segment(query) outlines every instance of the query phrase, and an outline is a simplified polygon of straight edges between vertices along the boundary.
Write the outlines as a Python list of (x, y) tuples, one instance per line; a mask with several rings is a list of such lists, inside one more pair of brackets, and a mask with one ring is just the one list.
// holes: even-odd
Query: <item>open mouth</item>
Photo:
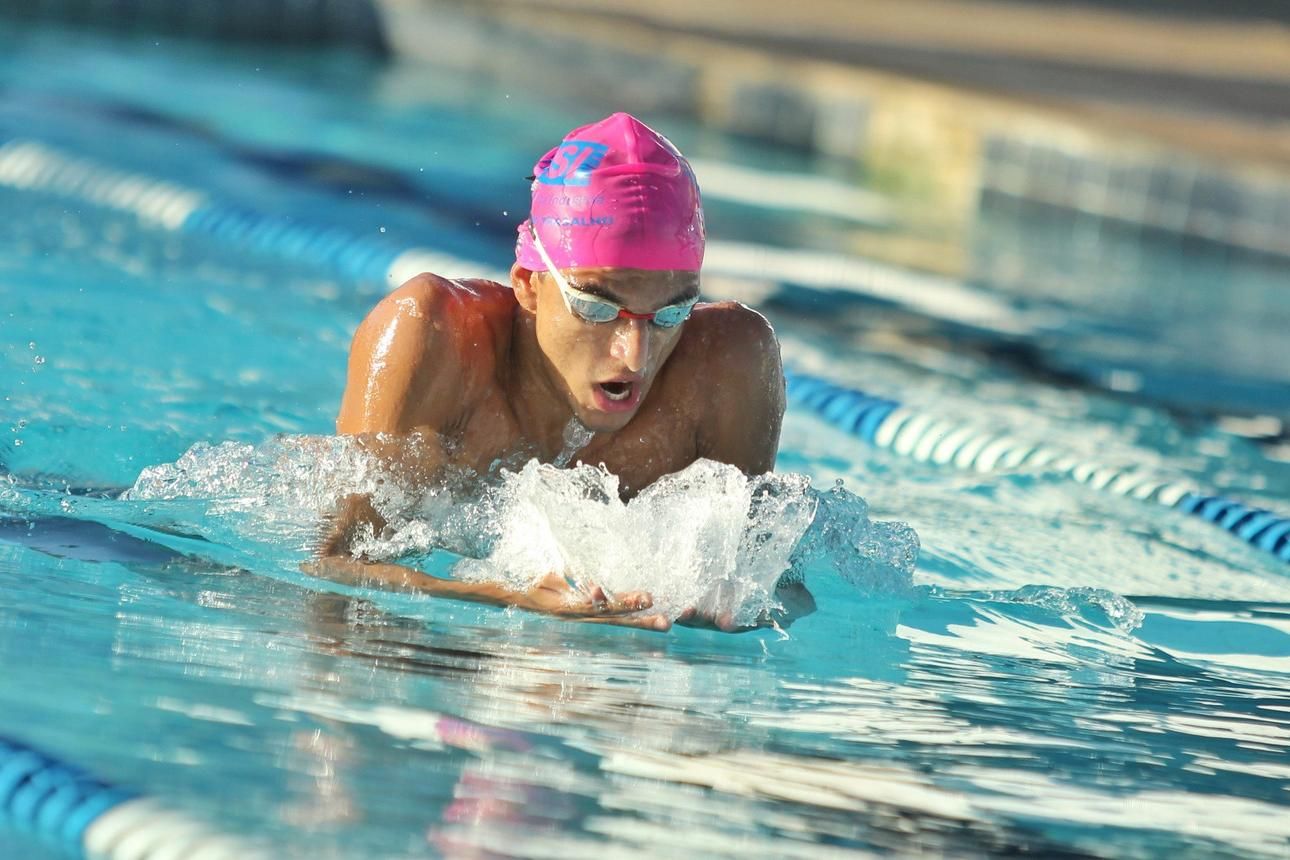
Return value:
[(626, 400), (632, 395), (633, 383), (625, 381), (612, 381), (598, 384), (600, 388), (608, 399), (618, 402)]

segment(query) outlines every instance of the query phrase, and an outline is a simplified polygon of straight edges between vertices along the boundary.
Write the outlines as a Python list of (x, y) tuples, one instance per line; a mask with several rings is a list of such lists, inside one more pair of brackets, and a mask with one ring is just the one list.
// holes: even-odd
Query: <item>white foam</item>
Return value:
[(585, 465), (567, 471), (531, 462), (519, 472), (505, 474), (498, 496), (499, 540), (485, 559), (464, 561), (457, 570), (464, 579), (505, 580), (519, 587), (555, 570), (581, 584), (596, 584), (612, 592), (645, 589), (654, 596), (654, 610), (675, 618), (691, 606), (712, 614), (730, 612), (739, 624), (752, 624), (762, 612), (776, 608), (775, 588), (782, 574), (790, 568), (790, 555), (814, 517), (816, 501), (809, 493), (807, 477), (770, 475), (750, 480), (734, 468), (703, 459), (677, 474), (666, 476), (626, 503), (620, 501), (616, 476)]
[(714, 616), (730, 613), (736, 623), (749, 624), (778, 605), (775, 593), (782, 576), (799, 577), (808, 569), (834, 571), (862, 589), (887, 593), (908, 588), (918, 549), (917, 536), (905, 525), (869, 521), (864, 500), (838, 487), (827, 493), (813, 492), (805, 475), (773, 474), (750, 478), (731, 466), (703, 460), (648, 487), (628, 503), (620, 499), (618, 479), (602, 469), (584, 465), (566, 470), (532, 461), (515, 472), (502, 470), (463, 493), (461, 484), (416, 493), (378, 465), (376, 458), (351, 438), (283, 436), (257, 446), (234, 443), (196, 445), (177, 461), (147, 469), (122, 499), (135, 502), (182, 499), (206, 501), (199, 531), (208, 539), (236, 545), (254, 544), (292, 568), (318, 540), (321, 518), (349, 493), (367, 494), (388, 525), (378, 533), (361, 534), (351, 551), (366, 558), (403, 561), (444, 548), (467, 557), (457, 564), (453, 575), (475, 581), (499, 581), (523, 588), (551, 572), (559, 572), (581, 586), (599, 585), (611, 593), (646, 589), (654, 598), (653, 610), (675, 618), (691, 607)]

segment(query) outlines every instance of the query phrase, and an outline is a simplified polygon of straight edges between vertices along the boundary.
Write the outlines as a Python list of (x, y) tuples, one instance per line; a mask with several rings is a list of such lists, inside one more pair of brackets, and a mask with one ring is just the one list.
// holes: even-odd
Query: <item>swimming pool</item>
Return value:
[[(300, 535), (289, 492), (325, 490), (327, 475), (280, 447), (332, 429), (350, 333), (407, 247), (484, 274), (505, 268), (534, 153), (585, 116), (576, 107), (498, 86), (334, 55), (297, 56), (136, 42), (130, 47), (50, 30), (3, 34), (0, 184), (0, 398), (0, 736), (20, 739), (284, 857), (633, 856), (647, 850), (710, 856), (847, 856), (877, 853), (1280, 856), (1290, 838), (1290, 582), (1284, 562), (1192, 516), (1090, 488), (1053, 469), (955, 470), (866, 445), (800, 407), (789, 410), (778, 469), (863, 495), (875, 519), (910, 522), (922, 543), (912, 589), (881, 578), (858, 585), (821, 563), (806, 572), (819, 609), (787, 630), (728, 635), (680, 629), (662, 637), (455, 604), (332, 589), (288, 574)], [(856, 225), (820, 207), (746, 200), (749, 172), (790, 173), (828, 184), (834, 168), (673, 123), (661, 124), (700, 165), (714, 247), (708, 291), (765, 300), (792, 367), (965, 424), (1051, 446), (1092, 462), (1139, 467), (1280, 512), (1290, 511), (1290, 467), (1276, 442), (1260, 445), (1205, 417), (1160, 408), (1195, 370), (1168, 319), (1218, 320), (1197, 359), (1245, 407), (1279, 409), (1285, 362), (1257, 360), (1285, 349), (1285, 267), (1100, 232), (1088, 257), (1051, 258), (1062, 226), (994, 204), (981, 227), (981, 277), (966, 283), (918, 276), (865, 261), (836, 265)], [(188, 453), (182, 498), (116, 498), (145, 471)], [(59, 856), (15, 827), (0, 828), (0, 856)], [(1084, 293), (1049, 291), (1055, 273), (1084, 286)], [(1176, 291), (1171, 307), (1148, 301), (1166, 279)], [(1249, 300), (1216, 304), (1219, 288)], [(768, 245), (812, 252), (787, 258)]]

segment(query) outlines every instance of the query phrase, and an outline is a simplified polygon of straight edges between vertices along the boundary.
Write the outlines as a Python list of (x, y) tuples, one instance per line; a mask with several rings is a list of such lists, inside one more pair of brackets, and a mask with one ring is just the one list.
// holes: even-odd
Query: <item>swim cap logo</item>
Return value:
[(567, 217), (545, 216), (541, 219), (544, 225), (555, 225), (561, 227), (575, 227), (608, 226), (614, 223), (614, 215), (604, 216), (576, 217)]
[(551, 161), (538, 177), (539, 181), (547, 185), (586, 186), (590, 181), (590, 172), (601, 163), (608, 151), (608, 146), (599, 142), (570, 140), (564, 142), (553, 155)]

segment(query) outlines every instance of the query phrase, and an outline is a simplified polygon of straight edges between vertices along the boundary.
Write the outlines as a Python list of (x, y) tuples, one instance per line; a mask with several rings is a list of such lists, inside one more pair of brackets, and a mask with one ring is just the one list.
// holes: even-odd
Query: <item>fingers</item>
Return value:
[(554, 591), (566, 591), (570, 590), (570, 585), (566, 577), (555, 572), (549, 572), (542, 577), (537, 584), (537, 587)]
[(652, 595), (644, 591), (636, 591), (623, 594), (616, 599), (615, 603), (620, 611), (631, 612), (635, 612), (650, 608), (653, 604)]
[(669, 631), (673, 623), (666, 616), (659, 614), (651, 614), (649, 615), (589, 617), (577, 619), (584, 623), (591, 623), (608, 624), (662, 632)]
[(651, 608), (653, 604), (652, 595), (643, 591), (625, 593), (611, 598), (602, 591), (597, 598), (594, 594), (589, 600), (571, 602), (564, 606), (561, 613), (566, 615), (613, 616), (639, 612)]
[(709, 613), (701, 612), (696, 608), (692, 607), (687, 609), (676, 619), (676, 623), (691, 627), (703, 629), (714, 629), (729, 633), (753, 629), (753, 628), (739, 625), (735, 620), (733, 612)]
[(639, 612), (653, 606), (652, 596), (646, 591), (627, 592), (615, 595), (598, 586), (581, 586), (574, 583), (564, 574), (550, 572), (542, 577), (526, 594), (531, 600), (524, 607), (554, 614), (573, 617), (619, 615)]

